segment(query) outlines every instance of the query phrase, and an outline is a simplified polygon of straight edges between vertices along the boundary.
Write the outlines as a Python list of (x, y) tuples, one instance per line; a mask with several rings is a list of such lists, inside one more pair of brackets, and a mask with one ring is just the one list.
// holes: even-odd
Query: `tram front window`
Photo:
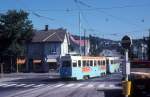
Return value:
[(71, 62), (69, 61), (63, 61), (62, 63), (62, 67), (71, 67)]

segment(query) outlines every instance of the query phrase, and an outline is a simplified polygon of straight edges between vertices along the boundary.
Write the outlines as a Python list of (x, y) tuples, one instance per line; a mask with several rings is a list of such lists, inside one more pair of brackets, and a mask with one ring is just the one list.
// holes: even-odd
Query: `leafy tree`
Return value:
[(33, 33), (33, 27), (32, 23), (28, 18), (29, 13), (28, 15), (28, 13), (22, 10), (16, 11), (18, 10), (10, 10), (5, 14), (0, 15), (0, 51), (1, 55), (7, 55), (5, 54), (9, 55), (11, 54), (17, 56), (23, 55), (25, 50), (24, 46), (26, 42), (30, 41), (32, 39)]

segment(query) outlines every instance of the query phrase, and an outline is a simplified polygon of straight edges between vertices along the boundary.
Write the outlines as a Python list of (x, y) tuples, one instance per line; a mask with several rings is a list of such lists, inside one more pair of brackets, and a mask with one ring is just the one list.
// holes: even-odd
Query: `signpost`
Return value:
[(126, 35), (126, 36), (123, 37), (121, 41), (121, 44), (125, 51), (125, 61), (123, 63), (123, 74), (125, 77), (125, 81), (123, 81), (123, 94), (126, 96), (124, 97), (128, 97), (130, 95), (131, 85), (131, 81), (129, 81), (129, 78), (128, 78), (130, 74), (130, 63), (128, 57), (128, 51), (132, 44), (132, 41), (130, 37)]

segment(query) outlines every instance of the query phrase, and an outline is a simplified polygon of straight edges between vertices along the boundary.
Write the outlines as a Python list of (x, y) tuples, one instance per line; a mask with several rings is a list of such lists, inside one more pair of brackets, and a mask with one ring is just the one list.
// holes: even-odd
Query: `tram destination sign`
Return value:
[(132, 44), (132, 39), (128, 36), (126, 35), (122, 38), (121, 43), (122, 47), (125, 49), (129, 49), (130, 48)]

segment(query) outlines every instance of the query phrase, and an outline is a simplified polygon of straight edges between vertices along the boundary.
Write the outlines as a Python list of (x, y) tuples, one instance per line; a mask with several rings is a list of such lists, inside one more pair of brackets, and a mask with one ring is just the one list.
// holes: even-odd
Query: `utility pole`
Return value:
[(85, 37), (86, 29), (84, 29), (84, 57), (86, 54), (86, 48), (85, 39), (86, 41)]
[(79, 50), (80, 54), (82, 53), (81, 44), (81, 14), (79, 10), (79, 31), (80, 35), (79, 46), (80, 46)]
[(149, 30), (149, 34), (147, 42), (148, 48), (147, 54), (148, 56), (148, 60), (150, 60), (150, 28)]

